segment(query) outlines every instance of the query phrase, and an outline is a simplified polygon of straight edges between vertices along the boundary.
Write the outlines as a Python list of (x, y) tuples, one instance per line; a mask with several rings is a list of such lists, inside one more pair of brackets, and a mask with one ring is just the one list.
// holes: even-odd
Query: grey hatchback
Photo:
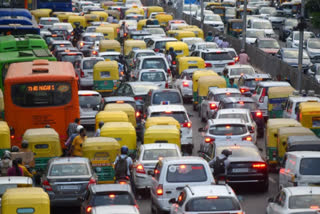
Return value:
[(45, 173), (42, 178), (42, 186), (44, 190), (49, 194), (51, 206), (80, 206), (81, 202), (78, 198), (84, 197), (87, 192), (88, 186), (96, 183), (96, 176), (93, 171), (87, 158), (77, 157), (65, 157), (61, 158), (57, 158), (51, 159), (48, 163), (47, 169)]

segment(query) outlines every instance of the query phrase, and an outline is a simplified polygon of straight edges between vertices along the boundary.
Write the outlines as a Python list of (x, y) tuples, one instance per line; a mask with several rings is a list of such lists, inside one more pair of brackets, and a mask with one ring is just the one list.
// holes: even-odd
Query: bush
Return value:
[(311, 22), (314, 27), (319, 28), (320, 28), (320, 12), (313, 12), (312, 14), (311, 12), (312, 19), (311, 17)]

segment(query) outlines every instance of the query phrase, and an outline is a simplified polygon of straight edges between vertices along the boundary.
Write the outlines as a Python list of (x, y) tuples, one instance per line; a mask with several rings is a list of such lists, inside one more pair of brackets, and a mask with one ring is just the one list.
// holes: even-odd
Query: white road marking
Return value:
[(271, 177), (269, 177), (269, 181), (273, 183), (277, 183), (276, 180), (275, 180)]

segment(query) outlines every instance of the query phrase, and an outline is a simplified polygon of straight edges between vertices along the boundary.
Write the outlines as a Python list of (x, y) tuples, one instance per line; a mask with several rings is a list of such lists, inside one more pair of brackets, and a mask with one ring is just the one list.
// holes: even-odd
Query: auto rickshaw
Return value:
[(147, 18), (149, 18), (151, 14), (151, 13), (156, 12), (164, 12), (164, 9), (162, 7), (158, 6), (149, 6), (147, 9)]
[(116, 23), (113, 23), (109, 24), (102, 24), (99, 26), (108, 27), (112, 27), (114, 31), (114, 36), (116, 40), (118, 37), (118, 30), (120, 29), (120, 25)]
[(201, 76), (217, 76), (219, 75), (212, 70), (200, 70), (198, 71), (194, 71), (192, 79), (193, 83), (193, 109), (195, 110), (197, 109), (197, 105), (199, 104), (197, 100), (198, 94), (198, 81)]
[(227, 88), (227, 86), (226, 82), (224, 78), (220, 76), (201, 76), (198, 80), (198, 92), (195, 97), (197, 100), (196, 100), (200, 105), (204, 97), (206, 97), (208, 94), (209, 88)]
[(98, 177), (98, 184), (105, 183), (114, 183), (114, 171), (113, 164), (117, 156), (120, 155), (120, 145), (116, 139), (108, 137), (91, 137), (86, 139), (82, 146), (83, 157), (89, 158), (92, 167)]
[(7, 122), (3, 121), (0, 121), (0, 140), (1, 144), (0, 145), (0, 157), (2, 157), (4, 153), (5, 149), (6, 150), (10, 151), (11, 147), (10, 130), (8, 125)]
[(136, 14), (144, 16), (144, 12), (143, 8), (137, 8), (131, 7), (133, 8), (129, 8), (127, 11), (126, 9), (125, 16), (129, 14)]
[(235, 37), (238, 38), (242, 32), (243, 20), (241, 19), (230, 19), (229, 21), (228, 19), (227, 26), (227, 34)]
[(161, 116), (163, 117), (151, 117), (147, 118), (147, 119), (145, 123), (145, 129), (147, 129), (152, 126), (157, 125), (175, 125), (180, 131), (180, 124), (177, 120), (172, 117), (167, 117)]
[(136, 136), (136, 131), (135, 129), (130, 122), (107, 122), (109, 123), (105, 123), (101, 129), (100, 136), (105, 137), (111, 137), (116, 139), (120, 145), (120, 147), (125, 146), (127, 146), (129, 150), (129, 155), (133, 157), (133, 159), (136, 155), (137, 144), (136, 146), (137, 139)]
[(266, 139), (265, 137), (266, 143), (266, 153), (269, 166), (274, 167), (277, 165), (277, 147), (278, 129), (282, 127), (301, 127), (302, 125), (297, 121), (293, 119), (282, 118), (279, 118), (275, 119), (269, 119), (266, 126)]
[(96, 22), (100, 21), (100, 16), (96, 14), (86, 14), (84, 15), (86, 22), (87, 26), (91, 26), (91, 22)]
[(100, 61), (94, 65), (93, 72), (93, 89), (101, 93), (106, 94), (113, 92), (118, 87), (120, 83), (119, 76), (118, 63), (115, 61)]
[(204, 34), (203, 30), (197, 27), (197, 26), (192, 25), (189, 25), (185, 26), (180, 26), (178, 27), (179, 31), (180, 29), (185, 31), (189, 31), (194, 33), (196, 37), (198, 37), (204, 39)]
[(115, 10), (105, 10), (106, 13), (108, 13), (108, 16), (112, 16), (118, 20), (120, 20), (120, 12)]
[(176, 53), (177, 54), (176, 58), (184, 57), (185, 56), (189, 56), (189, 49), (187, 44), (183, 42), (179, 41), (175, 42), (167, 42), (165, 48), (167, 50), (168, 50), (172, 47)]
[(104, 1), (102, 2), (101, 3), (101, 7), (106, 10), (109, 10), (110, 7), (118, 5), (114, 2), (112, 1)]
[(304, 127), (309, 128), (319, 137), (320, 135), (320, 103), (318, 102), (304, 102), (299, 104), (299, 115), (298, 119), (299, 121)]
[(6, 190), (2, 196), (1, 207), (1, 213), (4, 214), (17, 214), (15, 213), (22, 214), (50, 214), (50, 200), (48, 195), (42, 188), (38, 187), (23, 187), (21, 188), (10, 188)]
[(286, 152), (299, 151), (320, 151), (320, 138), (316, 137), (318, 136), (314, 136), (310, 135), (312, 136), (289, 136), (287, 142), (287, 147)]
[(181, 143), (180, 134), (180, 130), (174, 125), (154, 125), (145, 130), (144, 137), (144, 144), (159, 143), (172, 143), (178, 145), (181, 150)]
[(97, 130), (99, 127), (99, 122), (104, 122), (105, 124), (111, 122), (129, 122), (129, 120), (128, 116), (125, 112), (121, 111), (101, 111), (96, 114), (95, 123), (95, 129)]
[(215, 7), (211, 7), (210, 10), (215, 14), (219, 15), (224, 23), (225, 18), (225, 14), (226, 8), (223, 6), (213, 6)]
[(143, 29), (147, 24), (147, 21), (152, 22), (152, 25), (159, 25), (159, 24), (158, 20), (154, 19), (141, 19), (143, 20), (139, 20), (139, 22), (137, 24), (137, 29), (138, 31)]
[(75, 27), (76, 29), (76, 24), (79, 24), (77, 25), (84, 27), (82, 28), (86, 28), (87, 27), (87, 23), (85, 17), (83, 16), (72, 16), (74, 15), (68, 17), (68, 23), (70, 23), (74, 29)]
[(189, 69), (198, 68), (200, 69), (205, 68), (205, 61), (200, 57), (196, 57), (184, 56), (186, 57), (182, 57), (178, 58), (177, 63), (177, 69), (179, 72), (179, 76), (184, 70)]
[(215, 7), (222, 6), (222, 3), (218, 2), (210, 2), (206, 5), (205, 9), (207, 10), (211, 10), (212, 7)]
[(57, 17), (61, 23), (62, 22), (66, 23), (68, 22), (68, 18), (71, 16), (78, 16), (77, 14), (70, 12), (63, 12), (65, 13), (61, 13), (57, 15)]
[(146, 49), (146, 43), (142, 40), (126, 40), (124, 43), (124, 56), (128, 56), (131, 51), (133, 50)]
[(286, 86), (288, 87), (273, 87), (269, 88), (268, 93), (268, 112), (269, 118), (282, 118), (283, 114), (283, 110), (285, 109), (285, 106), (289, 96), (296, 90), (290, 86)]
[(97, 27), (96, 29), (96, 33), (97, 32), (103, 33), (105, 41), (106, 40), (114, 40), (115, 38), (114, 33), (114, 29), (111, 27), (99, 26), (101, 27)]
[(121, 46), (119, 41), (115, 40), (101, 40), (99, 44), (99, 52), (105, 52), (110, 51), (121, 52)]
[(157, 14), (155, 17), (158, 21), (161, 27), (165, 28), (166, 27), (167, 27), (169, 21), (172, 20), (173, 20), (173, 16), (169, 14)]
[(4, 110), (5, 112), (4, 98), (2, 90), (0, 90), (0, 120), (4, 120)]
[(108, 13), (107, 13), (103, 11), (91, 11), (90, 14), (98, 15), (100, 19), (100, 21), (105, 22), (106, 22), (108, 17)]
[(191, 31), (183, 30), (171, 30), (167, 31), (167, 33), (168, 38), (169, 37), (173, 37), (177, 39), (179, 41), (183, 40), (181, 39), (183, 38), (196, 37), (195, 33)]
[(30, 11), (31, 13), (35, 18), (37, 22), (38, 24), (40, 20), (40, 18), (45, 17), (51, 17), (52, 9), (35, 9), (37, 10), (32, 10)]
[(36, 172), (37, 170), (37, 175), (40, 176), (45, 170), (47, 166), (48, 161), (53, 158), (62, 156), (62, 148), (64, 148), (64, 142), (60, 142), (59, 134), (52, 128), (33, 128), (31, 129), (27, 129), (23, 135), (23, 140), (26, 140), (29, 144), (29, 149), (34, 153), (35, 167)]
[(278, 129), (277, 146), (277, 151), (278, 151), (277, 155), (278, 163), (281, 163), (287, 149), (287, 141), (289, 136), (315, 136), (315, 135), (309, 128), (301, 127), (282, 127)]
[(124, 112), (128, 115), (129, 123), (130, 121), (135, 128), (137, 126), (136, 121), (135, 110), (130, 104), (122, 103), (124, 104), (116, 103), (109, 103), (111, 104), (107, 104), (104, 108), (104, 111), (122, 111)]
[(226, 7), (235, 7), (235, 2), (231, 1), (225, 1), (227, 2), (223, 2), (222, 1), (221, 6)]
[[(245, 8), (240, 8), (236, 10), (236, 19), (243, 19), (244, 9)], [(253, 11), (251, 9), (247, 8), (247, 15), (253, 15)]]

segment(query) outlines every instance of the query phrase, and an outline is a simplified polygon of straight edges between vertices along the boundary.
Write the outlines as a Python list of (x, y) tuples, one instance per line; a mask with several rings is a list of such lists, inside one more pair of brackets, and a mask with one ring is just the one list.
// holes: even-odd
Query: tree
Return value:
[(308, 14), (312, 17), (311, 19), (311, 23), (312, 23), (314, 27), (319, 27), (320, 29), (320, 0), (306, 0), (306, 10)]

